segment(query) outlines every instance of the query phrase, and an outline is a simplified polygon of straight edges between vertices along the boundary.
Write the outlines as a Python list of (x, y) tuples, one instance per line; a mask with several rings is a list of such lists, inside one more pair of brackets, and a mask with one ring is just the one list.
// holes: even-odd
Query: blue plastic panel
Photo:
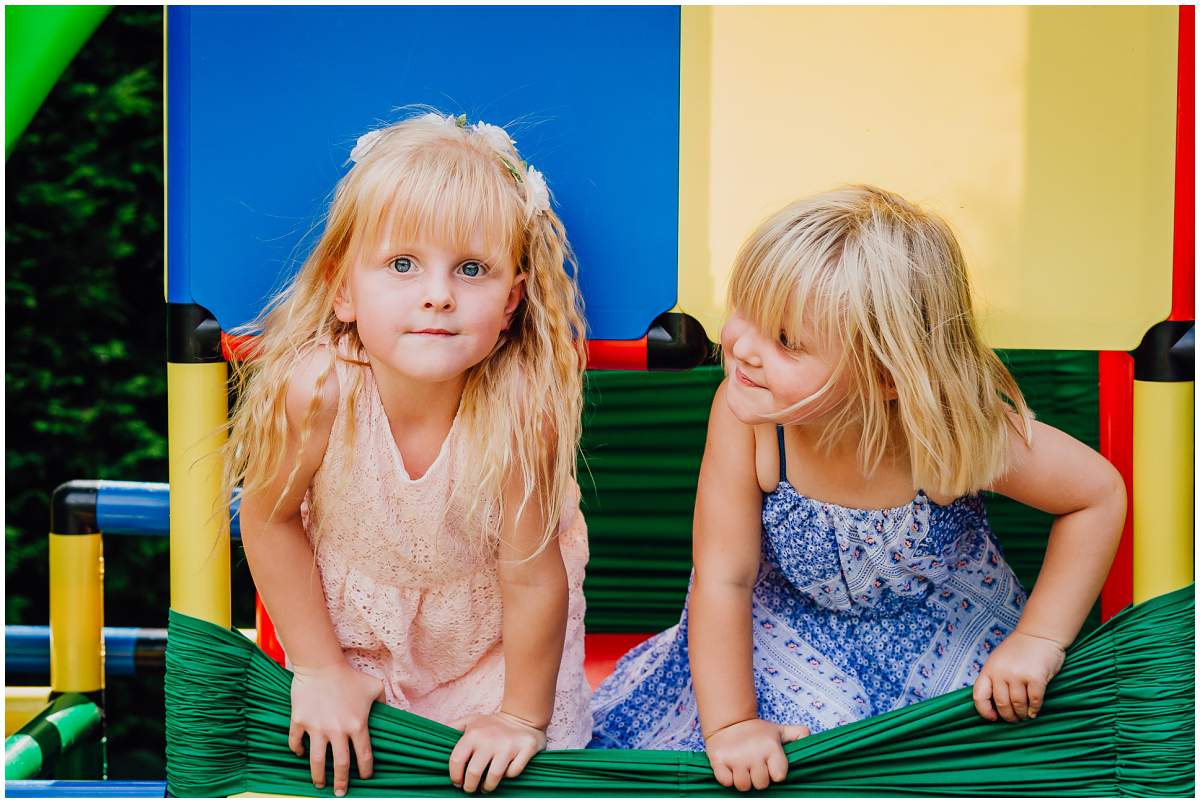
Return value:
[(676, 305), (678, 208), (679, 13), (678, 7), (172, 7), (168, 8), (168, 229), (169, 301), (199, 303), (213, 312), (225, 330), (251, 319), (271, 292), (291, 275), (316, 239), (313, 234), (357, 137), (405, 104), (422, 103), (498, 124), (527, 121), (510, 128), (524, 157), (546, 175), (578, 257), (591, 338), (632, 339), (643, 336), (654, 317)]

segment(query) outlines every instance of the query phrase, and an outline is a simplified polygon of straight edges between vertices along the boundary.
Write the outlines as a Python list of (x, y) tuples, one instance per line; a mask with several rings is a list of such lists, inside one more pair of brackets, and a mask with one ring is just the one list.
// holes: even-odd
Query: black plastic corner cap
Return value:
[(1164, 321), (1148, 330), (1141, 343), (1131, 354), (1134, 360), (1134, 379), (1140, 381), (1163, 382), (1175, 382), (1194, 381), (1195, 373), (1194, 350), (1194, 321)]
[(195, 303), (167, 303), (167, 362), (181, 364), (195, 364), (224, 362), (221, 348), (221, 328), (215, 317), (205, 308)]
[(652, 370), (684, 370), (704, 364), (712, 353), (713, 347), (701, 323), (694, 318), (684, 313), (667, 312), (657, 316), (647, 333), (647, 369)]
[(56, 488), (52, 494), (50, 532), (57, 535), (80, 535), (100, 533), (97, 520), (97, 503), (100, 484), (99, 480), (74, 480), (62, 484)]

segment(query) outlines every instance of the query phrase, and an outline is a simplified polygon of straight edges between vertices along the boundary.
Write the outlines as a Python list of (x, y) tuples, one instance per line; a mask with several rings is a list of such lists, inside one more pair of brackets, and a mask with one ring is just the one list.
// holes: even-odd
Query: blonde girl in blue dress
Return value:
[[(692, 584), (680, 623), (630, 651), (593, 697), (593, 746), (706, 750), (718, 782), (745, 791), (783, 780), (788, 770), (782, 743), (971, 685), (980, 716), (1010, 722), (1037, 716), (1047, 687), (1098, 595), (1116, 549), (1125, 514), (1125, 490), (1118, 472), (1096, 452), (1060, 431), (1035, 421), (1011, 375), (977, 333), (962, 253), (946, 222), (887, 191), (856, 185), (797, 202), (765, 222), (740, 249), (731, 279), (727, 320), (721, 339), (727, 374), (712, 403), (695, 511)], [(986, 489), (1056, 515), (1038, 582), (1028, 600), (989, 527), (981, 494)]]

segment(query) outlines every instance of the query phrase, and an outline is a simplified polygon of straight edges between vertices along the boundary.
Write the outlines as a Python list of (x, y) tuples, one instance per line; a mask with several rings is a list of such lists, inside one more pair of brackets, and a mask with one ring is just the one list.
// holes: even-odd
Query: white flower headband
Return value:
[[(479, 121), (468, 127), (465, 113), (458, 116), (427, 114), (422, 119), (459, 129), (469, 129), (482, 138), (495, 152), (500, 162), (518, 183), (525, 186), (527, 222), (537, 215), (547, 212), (550, 208), (550, 195), (544, 176), (539, 171), (523, 162), (519, 163), (525, 170), (523, 175), (504, 153), (515, 147), (515, 142), (502, 127)], [(359, 164), (383, 135), (386, 129), (376, 129), (365, 133), (359, 138), (349, 157), (350, 163)]]

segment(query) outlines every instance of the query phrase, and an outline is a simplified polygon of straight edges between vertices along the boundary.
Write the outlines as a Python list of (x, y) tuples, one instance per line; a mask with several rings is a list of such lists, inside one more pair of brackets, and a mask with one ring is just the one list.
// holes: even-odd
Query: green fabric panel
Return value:
[[(791, 768), (786, 782), (772, 786), (767, 794), (793, 796), (903, 795), (1004, 796), (1190, 796), (1194, 790), (1194, 585), (1125, 610), (1072, 647), (1037, 719), (1015, 724), (985, 722), (974, 711), (969, 688), (797, 741), (786, 748)], [(240, 634), (171, 610), (165, 680), (168, 789), (176, 796), (220, 796), (249, 791), (331, 797), (332, 790), (312, 788), (307, 758), (294, 756), (287, 747), (291, 675)], [(567, 750), (539, 753), (519, 778), (504, 781), (494, 795), (537, 796), (738, 795), (716, 784), (704, 754), (666, 751)], [(351, 796), (453, 796), (464, 794), (449, 783), (447, 764), (459, 731), (378, 703), (369, 716), (376, 775), (367, 781), (351, 777)]]
[[(588, 629), (595, 632), (651, 632), (667, 628), (679, 620), (691, 565), (691, 530), (695, 491), (712, 397), (724, 374), (719, 366), (706, 366), (680, 373), (592, 371), (588, 373), (579, 474), (592, 554), (585, 583)], [(1065, 431), (1094, 448), (1098, 446), (1098, 373), (1096, 352), (1062, 351), (999, 351), (1040, 420)], [(990, 520), (1004, 552), (1027, 591), (1033, 588), (1053, 517), (1001, 497), (991, 496), (987, 502)], [(1085, 625), (1085, 632), (1099, 623), (1098, 609)]]

